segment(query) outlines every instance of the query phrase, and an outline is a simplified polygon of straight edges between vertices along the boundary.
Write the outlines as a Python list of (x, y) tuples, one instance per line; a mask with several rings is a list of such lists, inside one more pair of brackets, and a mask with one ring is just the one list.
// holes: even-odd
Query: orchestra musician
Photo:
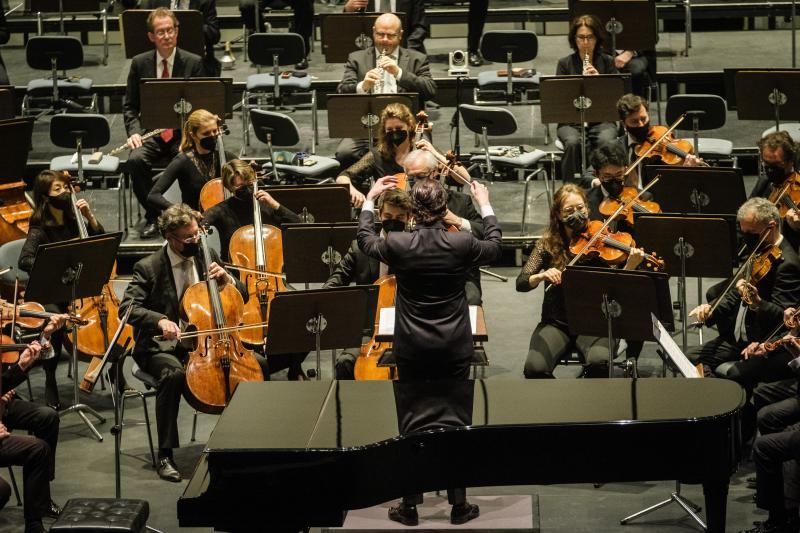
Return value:
[[(44, 532), (42, 517), (57, 517), (62, 509), (51, 499), (49, 483), (55, 479), (55, 461), (60, 419), (57, 413), (49, 407), (37, 405), (17, 396), (14, 389), (25, 381), (27, 373), (45, 352), (52, 350), (49, 340), (54, 333), (63, 328), (67, 318), (64, 313), (50, 316), (44, 328), (42, 340), (47, 344), (43, 347), (38, 340), (31, 343), (20, 353), (18, 361), (4, 368), (2, 378), (2, 395), (0, 401), (3, 405), (4, 414), (0, 427), (0, 466), (23, 465), (25, 532)], [(4, 480), (0, 478), (0, 510), (5, 506), (11, 496), (11, 486)], [(10, 430), (27, 430), (31, 435), (10, 435)]]
[[(249, 31), (262, 33), (267, 31), (262, 14), (267, 7), (283, 8), (287, 4), (291, 6), (294, 13), (294, 28), (296, 33), (300, 34), (304, 40), (306, 57), (294, 66), (298, 70), (304, 70), (308, 68), (313, 28), (314, 12), (314, 0), (239, 0), (239, 9), (245, 25)], [(258, 21), (258, 27), (255, 26)]]
[[(612, 57), (603, 51), (607, 43), (607, 35), (599, 20), (593, 15), (581, 15), (571, 21), (568, 40), (573, 53), (558, 60), (556, 75), (576, 75), (593, 76), (603, 74), (618, 74)], [(563, 144), (562, 165), (562, 181), (567, 182), (575, 182), (588, 189), (590, 180), (584, 179), (581, 175), (581, 137), (580, 126), (576, 124), (558, 124), (557, 135)], [(590, 151), (600, 144), (614, 141), (617, 137), (617, 126), (613, 123), (591, 123), (586, 130), (587, 150)]]
[(424, 41), (431, 31), (425, 19), (425, 2), (421, 0), (347, 0), (343, 8), (343, 12), (365, 12), (404, 13), (405, 22), (403, 33), (406, 37), (403, 44), (408, 48), (426, 54)]
[[(239, 159), (233, 159), (222, 168), (222, 181), (225, 188), (232, 193), (230, 197), (203, 213), (204, 223), (217, 229), (221, 245), (221, 258), (226, 262), (230, 260), (229, 247), (232, 236), (239, 228), (254, 224), (254, 217), (252, 200), (253, 188), (257, 186), (257, 177), (251, 165)], [(258, 190), (256, 194), (261, 206), (261, 223), (281, 228), (285, 223), (301, 223), (300, 217), (288, 208), (280, 204), (265, 190)], [(305, 375), (301, 365), (308, 353), (300, 354), (268, 354), (269, 371), (273, 373), (288, 367), (288, 379), (293, 380), (304, 379)]]
[[(352, 283), (359, 285), (371, 284), (381, 277), (389, 273), (388, 265), (381, 263), (378, 259), (368, 256), (359, 249), (357, 240), (354, 240), (349, 249), (323, 286), (325, 288), (346, 286)], [(383, 193), (378, 199), (378, 215), (381, 228), (380, 233), (381, 238), (394, 231), (406, 231), (410, 220), (411, 200), (407, 191), (399, 189), (392, 189)], [(336, 379), (354, 379), (354, 368), (360, 347), (346, 348), (338, 354), (335, 365)]]
[[(38, 173), (33, 186), (33, 195), (35, 206), (26, 240), (20, 253), (18, 265), (21, 270), (30, 273), (33, 268), (36, 252), (40, 245), (79, 238), (78, 222), (75, 220), (70, 190), (71, 178), (69, 174), (48, 170)], [(54, 332), (51, 342), (56, 355), (42, 363), (45, 376), (45, 402), (56, 411), (61, 407), (56, 379), (56, 369), (63, 344), (63, 329)], [(98, 235), (104, 233), (104, 229), (92, 211), (88, 202), (84, 199), (78, 199), (76, 205), (87, 222), (87, 230), (90, 235)], [(62, 313), (67, 310), (68, 302), (57, 304), (49, 304), (44, 307), (51, 312)]]
[[(374, 47), (353, 52), (348, 57), (341, 82), (337, 88), (337, 93), (355, 93), (359, 94), (408, 92), (417, 93), (422, 101), (433, 99), (436, 93), (436, 84), (431, 74), (427, 57), (423, 53), (400, 46), (403, 33), (400, 19), (395, 14), (385, 13), (376, 19), (373, 29), (373, 36)], [(369, 148), (367, 139), (342, 139), (337, 149), (336, 157), (343, 168), (351, 165), (365, 154)]]
[[(516, 286), (518, 292), (527, 292), (536, 288), (543, 282), (552, 288), (545, 290), (540, 319), (531, 336), (528, 353), (524, 367), (525, 378), (554, 378), (553, 371), (560, 360), (572, 349), (577, 349), (587, 366), (584, 377), (608, 377), (608, 339), (582, 335), (575, 336), (569, 333), (563, 290), (561, 286), (562, 272), (571, 259), (569, 245), (576, 233), (584, 229), (589, 219), (588, 201), (582, 188), (574, 184), (565, 184), (555, 192), (549, 218), (549, 225), (517, 277)], [(624, 266), (625, 271), (636, 269), (643, 260), (643, 252), (635, 247), (629, 255)], [(580, 264), (594, 266), (607, 266), (601, 261), (587, 258)]]
[[(147, 196), (150, 208), (160, 212), (172, 205), (170, 201), (165, 198), (164, 194), (177, 179), (181, 192), (182, 202), (196, 210), (200, 210), (200, 193), (206, 182), (220, 176), (222, 166), (217, 148), (218, 139), (220, 135), (219, 124), (220, 118), (204, 109), (197, 109), (190, 114), (184, 124), (179, 152), (160, 175)], [(235, 159), (235, 154), (226, 152), (226, 159)]]
[[(179, 311), (184, 291), (194, 283), (210, 278), (216, 279), (220, 290), (232, 282), (246, 300), (248, 294), (242, 284), (222, 267), (216, 251), (210, 250), (212, 263), (205, 266), (199, 248), (201, 214), (184, 204), (175, 204), (166, 209), (158, 219), (159, 230), (167, 242), (166, 246), (137, 262), (134, 267), (132, 279), (127, 287), (118, 311), (122, 317), (129, 306), (133, 306), (128, 322), (134, 327), (135, 343), (133, 357), (139, 366), (158, 381), (156, 397), (156, 420), (159, 445), (157, 474), (164, 480), (178, 482), (182, 479), (173, 459), (173, 449), (180, 446), (177, 423), (178, 409), (185, 382), (184, 364), (189, 351), (178, 342), (181, 332)], [(264, 359), (257, 356), (265, 376), (269, 376)], [(164, 336), (165, 341), (156, 341), (154, 336)]]
[[(758, 144), (764, 168), (764, 176), (758, 179), (751, 193), (751, 197), (762, 197), (769, 198), (780, 193), (786, 185), (795, 183), (799, 178), (795, 164), (795, 160), (798, 154), (797, 145), (787, 131), (779, 131), (771, 133), (760, 139)], [(784, 215), (783, 235), (793, 244), (796, 250), (800, 244), (800, 213), (791, 206)], [(793, 185), (785, 194), (790, 197), (798, 198)], [(777, 205), (782, 206), (783, 201)]]
[[(411, 382), (429, 380), (467, 380), (474, 351), (465, 286), (469, 268), (496, 262), (502, 255), (500, 226), (490, 204), (487, 187), (475, 181), (471, 182), (471, 193), (479, 204), (485, 227), (485, 235), (483, 241), (468, 232), (449, 232), (443, 220), (446, 210), (447, 192), (438, 180), (418, 180), (411, 189), (412, 211), (416, 224), (412, 232), (392, 232), (382, 239), (375, 227), (374, 202), (383, 192), (396, 187), (396, 177), (385, 176), (377, 180), (367, 195), (359, 218), (358, 245), (365, 254), (389, 265), (397, 279), (396, 308), (393, 347), (400, 381)], [(467, 502), (465, 489), (448, 490), (448, 500), (452, 504), (451, 523), (460, 524), (479, 516), (479, 506)], [(418, 521), (416, 506), (422, 499), (421, 495), (404, 496), (402, 503), (389, 509), (389, 519), (408, 525), (416, 525)]]
[(480, 41), (483, 34), (486, 19), (488, 11), (489, 0), (473, 0), (469, 2), (467, 47), (468, 49), (468, 60), (470, 65), (476, 67), (480, 66), (484, 63), (480, 50)]
[(147, 200), (152, 184), (152, 168), (155, 162), (165, 158), (173, 158), (177, 153), (180, 140), (180, 131), (169, 129), (143, 142), (142, 136), (145, 132), (140, 123), (141, 102), (140, 93), (140, 83), (143, 78), (183, 78), (200, 77), (204, 75), (203, 61), (201, 57), (177, 47), (178, 29), (178, 22), (173, 12), (164, 8), (157, 8), (147, 17), (148, 39), (155, 44), (155, 50), (137, 55), (132, 59), (123, 106), (123, 116), (128, 137), (127, 143), (131, 150), (126, 165), (127, 171), (132, 181), (132, 187), (139, 203), (145, 210), (145, 224), (139, 236), (144, 239), (154, 238), (158, 235), (156, 220), (159, 214), (158, 209), (150, 206)]

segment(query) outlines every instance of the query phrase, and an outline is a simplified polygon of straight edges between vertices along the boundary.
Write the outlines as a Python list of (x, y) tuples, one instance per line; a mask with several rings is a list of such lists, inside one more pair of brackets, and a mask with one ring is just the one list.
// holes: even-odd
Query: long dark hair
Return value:
[(575, 194), (581, 197), (585, 206), (587, 201), (584, 190), (580, 187), (574, 184), (568, 183), (559, 188), (554, 195), (553, 202), (549, 217), (549, 226), (545, 231), (541, 239), (543, 249), (552, 257), (552, 267), (559, 268), (566, 266), (568, 259), (568, 249), (569, 243), (564, 224), (561, 219), (561, 210), (565, 201), (569, 195)]
[(447, 192), (438, 180), (428, 179), (416, 181), (411, 191), (412, 205), (412, 212), (417, 224), (426, 225), (431, 225), (444, 218), (447, 208)]
[[(57, 181), (66, 184), (71, 183), (71, 177), (68, 173), (49, 170), (44, 170), (38, 174), (34, 182), (33, 190), (34, 210), (30, 221), (30, 225), (35, 226), (57, 226), (58, 224), (47, 207), (49, 204), (49, 195), (52, 184)], [(65, 221), (74, 218), (74, 217), (71, 209), (64, 211)]]

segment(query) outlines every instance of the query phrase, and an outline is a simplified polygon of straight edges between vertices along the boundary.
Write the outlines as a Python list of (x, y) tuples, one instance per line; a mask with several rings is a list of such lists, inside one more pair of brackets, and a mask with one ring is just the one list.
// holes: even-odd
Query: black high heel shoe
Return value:
[(60, 410), (61, 405), (60, 402), (57, 384), (56, 384), (55, 380), (46, 380), (45, 387), (45, 403), (56, 411)]

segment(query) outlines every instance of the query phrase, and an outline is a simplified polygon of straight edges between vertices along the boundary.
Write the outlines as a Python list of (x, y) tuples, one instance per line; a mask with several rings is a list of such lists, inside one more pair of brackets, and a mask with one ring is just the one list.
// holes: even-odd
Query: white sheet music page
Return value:
[[(378, 335), (393, 336), (394, 332), (395, 316), (395, 307), (385, 307), (380, 310), (379, 324), (378, 331)], [(477, 306), (470, 305), (469, 308), (469, 315), (472, 334), (476, 335), (477, 319)]]
[(669, 333), (655, 315), (651, 313), (654, 335), (658, 344), (662, 347), (669, 358), (678, 368), (682, 375), (687, 378), (698, 378), (702, 377), (699, 373), (697, 368), (691, 363), (681, 350)]

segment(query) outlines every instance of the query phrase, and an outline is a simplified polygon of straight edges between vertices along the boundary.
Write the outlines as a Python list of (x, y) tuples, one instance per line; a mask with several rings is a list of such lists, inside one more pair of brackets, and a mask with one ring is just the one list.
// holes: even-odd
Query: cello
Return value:
[[(193, 349), (190, 351), (186, 367), (186, 377), (183, 396), (195, 410), (210, 414), (219, 414), (224, 410), (238, 384), (244, 381), (264, 381), (263, 373), (252, 351), (246, 348), (239, 336), (238, 330), (242, 323), (244, 302), (239, 291), (229, 283), (220, 290), (216, 280), (209, 278), (204, 282), (196, 283), (185, 290), (181, 302), (180, 311), (183, 319), (196, 331)], [(200, 238), (204, 262), (207, 268), (212, 262), (204, 231), (200, 229)]]
[(259, 188), (253, 183), (252, 207), (253, 211), (253, 224), (241, 227), (234, 232), (229, 243), (229, 256), (232, 264), (236, 267), (245, 267), (240, 272), (240, 279), (247, 289), (249, 300), (244, 304), (243, 319), (245, 324), (265, 323), (262, 328), (242, 330), (240, 334), (242, 341), (246, 344), (254, 346), (264, 344), (266, 339), (269, 313), (269, 305), (277, 292), (287, 290), (283, 278), (269, 274), (283, 272), (283, 255), (281, 229), (262, 223), (260, 203), (256, 195)]
[(397, 285), (395, 275), (384, 275), (373, 283), (379, 286), (378, 301), (376, 309), (374, 330), (372, 338), (366, 343), (362, 345), (355, 363), (355, 380), (390, 380), (397, 379), (396, 367), (379, 367), (378, 363), (386, 350), (392, 347), (392, 342), (379, 342), (374, 339), (378, 331), (381, 309), (394, 306)]
[[(230, 197), (230, 192), (223, 186), (222, 179), (218, 177), (210, 180), (206, 182), (200, 192), (200, 210), (205, 211)], [(227, 125), (222, 123), (221, 119), (217, 118), (219, 129), (216, 146), (220, 163), (220, 168), (224, 167), (227, 163), (223, 140), (223, 136), (229, 134), (229, 129)]]

